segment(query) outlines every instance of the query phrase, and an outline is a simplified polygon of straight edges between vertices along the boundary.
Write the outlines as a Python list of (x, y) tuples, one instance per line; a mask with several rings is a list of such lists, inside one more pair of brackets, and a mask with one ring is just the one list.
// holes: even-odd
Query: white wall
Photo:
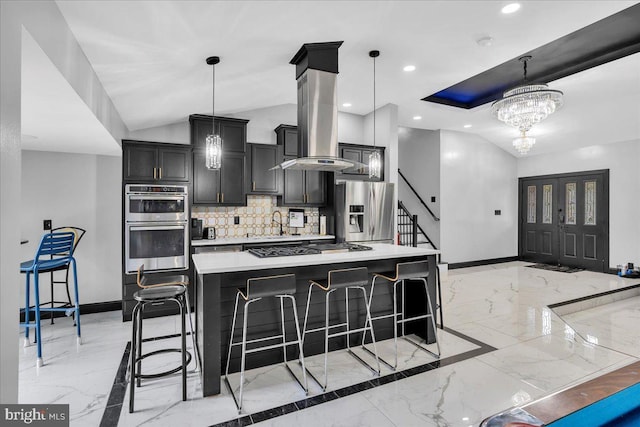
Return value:
[[(21, 237), (30, 241), (21, 247), (21, 259), (25, 260), (33, 258), (43, 232), (43, 219), (52, 219), (53, 227), (66, 226), (76, 226), (88, 230), (79, 244), (76, 254), (80, 299), (81, 304), (121, 300), (121, 166), (122, 158), (118, 157), (34, 151), (22, 151), (22, 185), (20, 227)], [(40, 275), (41, 301), (50, 300), (49, 275)], [(62, 286), (58, 285), (55, 298), (59, 301), (64, 294)], [(23, 301), (24, 287), (22, 287), (20, 301)]]
[(0, 94), (0, 172), (0, 396), (0, 402), (7, 404), (18, 402), (18, 342), (17, 338), (19, 329), (17, 311), (20, 305), (19, 296), (20, 273), (18, 268), (20, 261), (20, 231), (18, 226), (21, 210), (18, 201), (20, 197), (21, 185), (19, 177), (21, 172), (21, 96), (20, 92), (21, 82), (21, 48), (22, 26), (20, 21), (13, 18), (21, 7), (14, 2), (0, 1)]
[[(27, 30), (95, 116), (118, 142), (127, 134), (127, 129), (54, 1), (45, 0), (37, 2), (17, 1), (0, 1), (1, 28), (0, 39), (0, 87), (2, 94), (0, 113), (0, 196), (1, 208), (0, 231), (0, 283), (20, 283), (20, 276), (16, 267), (20, 260), (19, 238), (22, 207), (17, 203), (20, 198), (21, 155), (20, 148), (21, 122), (21, 101), (20, 97), (21, 79), (21, 40), (23, 28)], [(18, 395), (18, 342), (15, 338), (18, 331), (18, 320), (15, 308), (20, 306), (18, 286), (1, 286), (0, 292), (0, 399), (4, 403), (16, 403)]]
[(133, 131), (128, 132), (127, 139), (146, 141), (182, 144), (190, 144), (190, 129), (188, 120), (181, 122)]
[[(297, 106), (293, 104), (284, 104), (276, 106), (230, 114), (224, 114), (223, 117), (237, 118), (250, 120), (247, 126), (247, 141), (251, 143), (276, 144), (276, 134), (273, 130), (281, 124), (296, 125), (297, 121)], [(190, 131), (188, 119), (184, 121), (167, 125), (131, 131), (127, 135), (127, 139), (183, 144), (190, 144)], [(338, 112), (338, 136), (339, 142), (358, 144), (363, 144), (363, 133), (364, 117), (350, 113)]]
[[(515, 157), (474, 134), (442, 130), (440, 140), (440, 157), (441, 167), (440, 180), (441, 246), (443, 261), (454, 263), (517, 256), (517, 203), (518, 197), (517, 162)], [(501, 210), (501, 216), (494, 216), (494, 210)]]
[[(400, 127), (399, 132), (399, 168), (425, 202), (436, 216), (440, 217), (440, 131)], [(434, 220), (403, 180), (399, 177), (398, 192), (399, 198), (412, 214), (418, 215), (418, 222), (437, 247), (440, 248), (440, 223)], [(431, 202), (431, 196), (436, 196), (436, 203)]]
[(609, 200), (610, 236), (609, 240), (610, 250), (610, 268), (630, 261), (640, 263), (640, 221), (638, 221), (640, 209), (640, 140), (593, 146), (565, 152), (519, 158), (517, 165), (517, 171), (518, 177), (522, 177), (603, 169), (610, 169)]

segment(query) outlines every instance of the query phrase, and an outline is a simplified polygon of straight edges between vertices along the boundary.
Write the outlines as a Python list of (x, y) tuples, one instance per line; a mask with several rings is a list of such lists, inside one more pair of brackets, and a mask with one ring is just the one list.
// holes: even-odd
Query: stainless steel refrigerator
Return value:
[(391, 183), (355, 181), (346, 181), (335, 184), (335, 214), (336, 238), (338, 242), (384, 242), (394, 242), (393, 232), (394, 219), (396, 214), (396, 207), (394, 201), (395, 185)]

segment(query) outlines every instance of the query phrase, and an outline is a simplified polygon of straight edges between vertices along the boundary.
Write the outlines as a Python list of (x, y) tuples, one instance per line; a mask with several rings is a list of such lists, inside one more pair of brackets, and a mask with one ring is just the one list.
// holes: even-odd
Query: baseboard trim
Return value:
[(518, 261), (520, 257), (516, 256), (508, 257), (490, 259), (473, 261), (456, 263), (448, 263), (448, 270), (463, 268), (495, 264), (507, 262)]
[[(81, 315), (86, 314), (99, 313), (113, 311), (120, 311), (122, 308), (122, 303), (121, 299), (116, 301), (112, 301), (95, 303), (81, 304), (80, 307), (80, 311)], [(50, 319), (52, 313), (54, 318), (65, 317), (65, 313), (60, 311), (54, 312), (41, 312), (42, 320)], [(20, 313), (20, 322), (24, 322), (24, 313)], [(33, 319), (30, 314), (31, 321)], [(31, 311), (34, 312), (33, 308)]]

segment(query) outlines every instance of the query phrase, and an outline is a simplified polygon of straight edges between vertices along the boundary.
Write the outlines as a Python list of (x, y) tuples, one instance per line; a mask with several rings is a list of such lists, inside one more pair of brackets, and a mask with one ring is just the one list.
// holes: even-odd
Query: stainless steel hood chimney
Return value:
[(310, 43), (304, 44), (291, 60), (290, 64), (296, 65), (296, 75), (298, 91), (298, 141), (301, 148), (301, 157), (283, 162), (274, 168), (328, 171), (337, 171), (354, 168), (367, 168), (364, 164), (344, 159), (338, 157), (337, 104), (338, 49), (343, 42)]

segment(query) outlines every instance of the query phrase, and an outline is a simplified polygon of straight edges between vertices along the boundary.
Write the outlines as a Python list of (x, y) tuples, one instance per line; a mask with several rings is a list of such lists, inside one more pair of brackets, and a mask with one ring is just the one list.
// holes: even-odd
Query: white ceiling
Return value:
[[(490, 116), (487, 105), (469, 111), (425, 102), (420, 99), (637, 3), (632, 1), (523, 1), (521, 10), (511, 15), (501, 15), (502, 1), (59, 1), (60, 9), (126, 125), (131, 131), (185, 120), (189, 114), (211, 112), (211, 67), (205, 64), (205, 57), (218, 54), (222, 61), (216, 68), (216, 113), (221, 115), (296, 102), (295, 67), (287, 63), (303, 43), (345, 40), (339, 52), (338, 98), (341, 110), (362, 115), (372, 111), (372, 63), (367, 51), (378, 48), (382, 54), (377, 60), (377, 107), (391, 102), (399, 106), (399, 125), (428, 129), (446, 129), (474, 132), (515, 155), (510, 142), (518, 133)], [(551, 87), (565, 92), (565, 107), (531, 131), (539, 139), (531, 155), (580, 146), (640, 139), (640, 53), (551, 83)], [(493, 36), (493, 46), (483, 48), (476, 44), (477, 38)], [(418, 68), (410, 74), (401, 70), (408, 63)], [(343, 102), (351, 102), (352, 108), (341, 108)], [(34, 89), (25, 84), (23, 93)], [(424, 117), (420, 122), (412, 119), (417, 115)], [(535, 57), (528, 67), (535, 69)], [(472, 128), (464, 129), (463, 124), (473, 124)]]

